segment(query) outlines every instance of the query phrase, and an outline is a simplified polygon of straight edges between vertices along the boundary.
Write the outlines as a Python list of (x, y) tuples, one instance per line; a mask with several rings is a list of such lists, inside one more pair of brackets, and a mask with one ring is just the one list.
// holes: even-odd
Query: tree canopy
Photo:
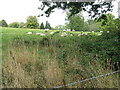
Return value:
[[(66, 10), (64, 11), (68, 10), (71, 14), (69, 15), (71, 16), (75, 14), (79, 13), (83, 10), (88, 12), (91, 17), (95, 17), (95, 16), (103, 14), (107, 12), (108, 11), (112, 11), (112, 2), (109, 2), (101, 1), (97, 3), (93, 2), (53, 2), (52, 0), (49, 2), (42, 2), (42, 4), (39, 8), (39, 9), (44, 11), (44, 14), (40, 14), (42, 15), (46, 14), (44, 15), (49, 16), (53, 11), (54, 13), (54, 9), (58, 8), (59, 9)], [(42, 0), (38, 0), (40, 1)]]
[(39, 24), (37, 19), (36, 16), (29, 16), (27, 19), (26, 26), (27, 28), (36, 29), (39, 27)]
[(67, 22), (66, 27), (72, 30), (80, 31), (84, 31), (85, 30), (85, 26), (84, 17), (83, 19), (82, 15), (78, 14), (74, 15), (69, 18), (69, 14), (68, 14), (67, 18), (68, 24)]
[(106, 14), (102, 14), (100, 17), (95, 18), (95, 21), (100, 22), (102, 22), (102, 26), (106, 25), (108, 22), (112, 22), (115, 17), (115, 16), (110, 13)]
[(0, 26), (4, 27), (8, 27), (8, 25), (4, 19), (0, 21)]

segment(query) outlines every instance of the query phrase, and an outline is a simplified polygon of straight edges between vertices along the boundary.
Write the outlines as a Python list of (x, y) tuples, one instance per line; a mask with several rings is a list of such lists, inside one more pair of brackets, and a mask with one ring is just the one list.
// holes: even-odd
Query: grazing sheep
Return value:
[(28, 35), (29, 33), (29, 35), (34, 33), (32, 32), (27, 32)]
[(77, 35), (80, 36), (84, 35), (83, 32), (82, 30), (80, 34)]
[(48, 32), (49, 30), (50, 29), (45, 29), (45, 32)]
[(109, 33), (109, 31), (106, 32)]
[(86, 33), (84, 33), (84, 35), (89, 35)]
[(94, 31), (91, 32), (94, 33)]
[(79, 34), (78, 35), (78, 36), (82, 36), (84, 34), (81, 33)]
[(67, 33), (64, 32), (60, 35), (63, 37), (67, 36)]
[(71, 30), (74, 31), (76, 30)]

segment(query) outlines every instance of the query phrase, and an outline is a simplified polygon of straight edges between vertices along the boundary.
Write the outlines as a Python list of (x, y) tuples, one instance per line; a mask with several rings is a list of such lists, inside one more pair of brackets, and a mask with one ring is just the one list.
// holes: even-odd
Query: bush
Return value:
[(8, 25), (10, 26), (8, 27), (17, 28), (19, 27), (19, 23), (18, 22), (14, 22)]

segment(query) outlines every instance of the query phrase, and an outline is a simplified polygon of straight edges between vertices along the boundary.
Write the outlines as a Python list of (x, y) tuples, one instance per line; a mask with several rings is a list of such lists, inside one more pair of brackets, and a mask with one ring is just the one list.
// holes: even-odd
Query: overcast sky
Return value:
[[(41, 13), (39, 9), (37, 8), (41, 5), (40, 4), (39, 0), (1, 0), (0, 3), (0, 11), (3, 11), (0, 14), (0, 20), (5, 19), (8, 24), (13, 22), (14, 21), (22, 22), (26, 22), (27, 17), (32, 15), (33, 16), (37, 16)], [(65, 22), (65, 18), (66, 14), (62, 12), (64, 11), (60, 10), (56, 10), (55, 12), (51, 14), (49, 18), (44, 17), (46, 16), (40, 17), (38, 18), (39, 22), (39, 23), (44, 22), (44, 24), (46, 20), (48, 20), (53, 28), (54, 27), (57, 25), (61, 25), (59, 24), (63, 25)], [(117, 15), (118, 6), (117, 1), (115, 1), (114, 4), (115, 5), (113, 13), (116, 17), (118, 14)], [(84, 15), (86, 15), (85, 13)]]

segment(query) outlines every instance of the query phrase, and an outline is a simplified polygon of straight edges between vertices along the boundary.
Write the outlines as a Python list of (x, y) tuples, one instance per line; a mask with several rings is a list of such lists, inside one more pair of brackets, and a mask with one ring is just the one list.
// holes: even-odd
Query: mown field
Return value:
[[(111, 33), (103, 32), (102, 35), (97, 35), (101, 32), (83, 32), (88, 34), (89, 35), (78, 36), (79, 32), (65, 32), (69, 35), (65, 37), (60, 36), (62, 32), (63, 31), (55, 30), (50, 30), (47, 32), (43, 31), (45, 30), (26, 29), (6, 28), (2, 28), (2, 84), (4, 88), (52, 88), (57, 86), (64, 85), (81, 80), (83, 80), (91, 77), (100, 75), (108, 73), (118, 69), (118, 61), (119, 63), (118, 56), (118, 43), (117, 36)], [(112, 75), (111, 75), (92, 80), (65, 87), (63, 88), (118, 88), (119, 86), (119, 81), (118, 83), (119, 76), (118, 74), (114, 74)], [(41, 32), (47, 34), (44, 36), (40, 36), (35, 34), (39, 32)], [(57, 31), (59, 32), (51, 36), (50, 32), (55, 32)], [(32, 30), (33, 34), (28, 36), (27, 32), (31, 32)], [(72, 33), (75, 35), (71, 36), (70, 37), (70, 33)]]

